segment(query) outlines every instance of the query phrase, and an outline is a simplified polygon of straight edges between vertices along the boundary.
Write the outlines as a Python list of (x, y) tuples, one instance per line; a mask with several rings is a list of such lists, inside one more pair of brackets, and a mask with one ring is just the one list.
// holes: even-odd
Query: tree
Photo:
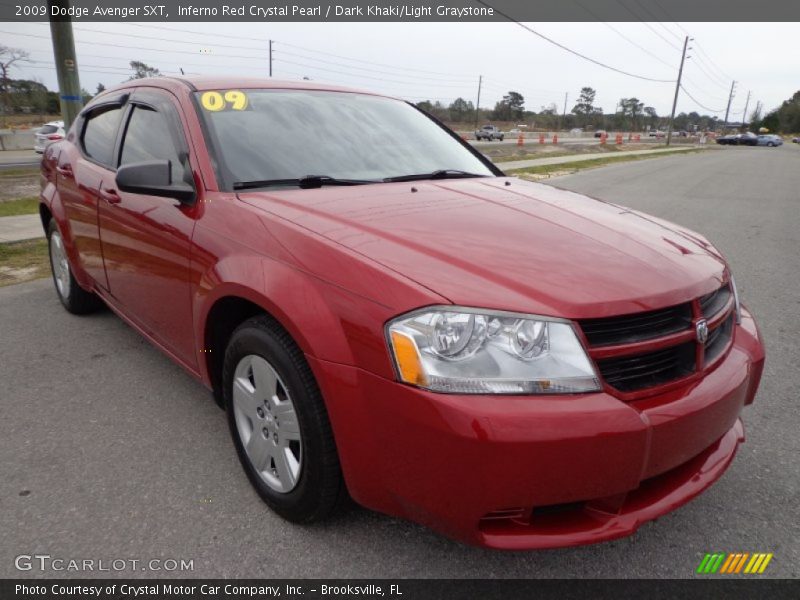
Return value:
[(467, 101), (460, 97), (451, 103), (448, 108), (450, 120), (454, 122), (463, 122), (469, 120), (474, 114), (474, 106), (471, 101)]
[(151, 67), (145, 63), (138, 61), (130, 61), (130, 67), (134, 72), (128, 81), (132, 80), (150, 77), (158, 77), (162, 75), (157, 68)]
[(96, 95), (106, 90), (106, 88), (103, 83), (98, 83), (97, 86), (96, 91)]
[(541, 107), (540, 114), (545, 115), (555, 115), (558, 113), (558, 109), (555, 103), (551, 103), (550, 105)]
[(790, 99), (783, 102), (781, 106), (777, 111), (779, 123), (779, 130), (785, 132), (795, 132), (800, 131), (800, 91), (797, 91)]
[(590, 118), (595, 112), (595, 108), (593, 104), (596, 96), (596, 91), (590, 87), (583, 87), (581, 89), (579, 97), (571, 112), (578, 116), (582, 116), (583, 118), (584, 125), (588, 125)]
[(10, 112), (12, 109), (9, 87), (11, 82), (10, 73), (11, 69), (17, 62), (29, 62), (29, 53), (24, 50), (7, 46), (0, 44), (0, 92), (3, 98), (3, 112)]
[(428, 113), (431, 113), (433, 109), (433, 105), (430, 100), (426, 100), (415, 103), (415, 106), (420, 109)]
[(520, 93), (513, 91), (509, 91), (508, 94), (504, 95), (501, 101), (496, 103), (493, 115), (494, 119), (505, 121), (512, 121), (522, 119), (524, 112), (524, 98)]
[(636, 130), (637, 116), (641, 114), (644, 108), (644, 104), (634, 97), (632, 98), (622, 98), (620, 101), (621, 112), (623, 117), (630, 117), (630, 126), (632, 130)]
[(650, 123), (649, 123), (652, 128), (657, 128), (658, 121), (658, 117), (657, 112), (655, 108), (650, 106), (646, 106), (643, 110), (648, 117)]

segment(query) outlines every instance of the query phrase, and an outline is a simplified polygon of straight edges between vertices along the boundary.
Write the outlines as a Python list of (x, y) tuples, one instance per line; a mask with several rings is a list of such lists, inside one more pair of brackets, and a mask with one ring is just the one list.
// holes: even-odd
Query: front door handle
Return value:
[(112, 205), (118, 204), (121, 202), (121, 198), (116, 190), (110, 189), (111, 190), (101, 189), (99, 192), (100, 196), (108, 203)]

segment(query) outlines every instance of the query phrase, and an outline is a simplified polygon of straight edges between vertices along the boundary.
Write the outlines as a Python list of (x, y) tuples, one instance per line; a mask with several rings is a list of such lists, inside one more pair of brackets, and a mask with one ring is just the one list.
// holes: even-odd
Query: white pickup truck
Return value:
[(484, 140), (491, 141), (496, 140), (503, 141), (504, 137), (504, 133), (500, 129), (495, 126), (491, 125), (485, 125), (480, 129), (475, 132), (475, 137), (477, 141)]

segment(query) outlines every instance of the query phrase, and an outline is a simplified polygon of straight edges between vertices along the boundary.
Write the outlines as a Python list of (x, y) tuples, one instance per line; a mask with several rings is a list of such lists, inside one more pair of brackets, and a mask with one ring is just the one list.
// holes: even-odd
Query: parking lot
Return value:
[[(62, 309), (48, 279), (0, 289), (0, 411), (0, 450), (6, 459), (0, 465), (0, 528), (4, 537), (0, 554), (0, 577), (30, 576), (13, 568), (15, 555), (41, 553), (68, 559), (192, 559), (195, 569), (188, 573), (120, 572), (123, 576), (284, 577), (691, 577), (705, 552), (774, 552), (766, 577), (798, 577), (800, 553), (800, 474), (797, 469), (800, 363), (800, 146), (789, 144), (779, 148), (727, 147), (718, 151), (614, 165), (554, 180), (550, 183), (648, 212), (702, 232), (729, 257), (742, 297), (758, 319), (767, 347), (767, 369), (755, 404), (744, 411), (747, 439), (729, 472), (700, 498), (654, 523), (647, 524), (633, 537), (594, 546), (548, 551), (506, 553), (462, 546), (414, 524), (358, 509), (324, 525), (301, 527), (283, 522), (262, 504), (239, 466), (223, 416), (208, 392), (108, 311), (88, 317), (72, 317)], [(72, 574), (52, 572), (34, 575), (63, 576)]]

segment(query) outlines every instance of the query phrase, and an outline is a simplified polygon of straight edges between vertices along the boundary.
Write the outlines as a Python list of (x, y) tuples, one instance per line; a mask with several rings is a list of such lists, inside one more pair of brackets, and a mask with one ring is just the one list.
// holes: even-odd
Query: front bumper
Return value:
[(326, 399), (348, 488), (355, 500), (372, 509), (411, 519), (464, 542), (497, 548), (524, 549), (578, 545), (613, 539), (633, 533), (640, 525), (685, 504), (719, 478), (731, 462), (744, 435), (739, 413), (754, 398), (764, 364), (763, 346), (751, 315), (744, 309), (742, 323), (735, 328), (731, 350), (712, 372), (687, 387), (627, 404), (606, 393), (559, 396), (462, 396), (431, 393), (391, 381), (356, 368), (309, 358)]

